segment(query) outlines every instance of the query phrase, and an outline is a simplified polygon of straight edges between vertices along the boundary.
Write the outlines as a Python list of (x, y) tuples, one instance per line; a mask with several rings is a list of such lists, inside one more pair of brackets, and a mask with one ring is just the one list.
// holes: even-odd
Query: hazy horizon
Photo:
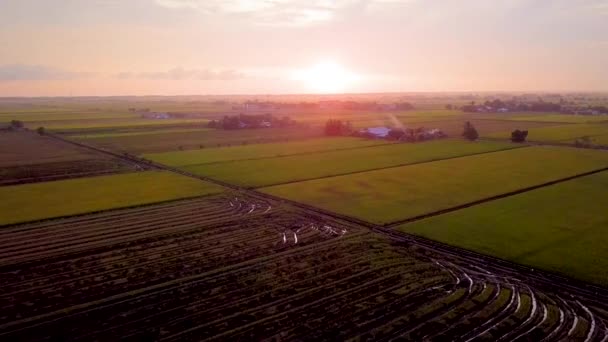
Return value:
[(608, 92), (608, 69), (604, 63), (608, 52), (608, 0), (556, 1), (517, 0), (492, 2), (473, 0), (448, 2), (413, 0), (138, 0), (126, 2), (112, 0), (68, 1), (7, 0), (0, 3), (0, 43), (4, 48), (0, 58), (0, 97), (76, 96), (250, 95), (339, 93), (530, 92)]

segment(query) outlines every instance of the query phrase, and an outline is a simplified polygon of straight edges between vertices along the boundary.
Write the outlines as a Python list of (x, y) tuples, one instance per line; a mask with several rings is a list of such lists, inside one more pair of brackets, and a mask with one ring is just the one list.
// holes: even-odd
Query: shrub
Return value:
[(22, 129), (24, 126), (23, 122), (18, 120), (11, 120), (10, 124), (10, 128), (15, 129)]
[(514, 142), (520, 143), (525, 142), (528, 135), (528, 131), (526, 130), (521, 130), (517, 129), (511, 133), (511, 141)]
[(477, 131), (473, 125), (468, 121), (467, 121), (464, 126), (463, 137), (468, 140), (473, 141), (478, 139), (479, 135)]
[(340, 120), (329, 119), (326, 123), (325, 128), (325, 135), (332, 136), (348, 135), (352, 133), (352, 126), (350, 122), (345, 123)]

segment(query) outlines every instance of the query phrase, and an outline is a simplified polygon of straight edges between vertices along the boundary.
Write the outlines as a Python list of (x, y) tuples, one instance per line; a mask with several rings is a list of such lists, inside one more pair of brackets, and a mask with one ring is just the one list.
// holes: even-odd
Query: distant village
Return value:
[(415, 142), (439, 139), (447, 137), (445, 133), (439, 129), (435, 128), (428, 129), (423, 127), (413, 128), (400, 128), (378, 127), (372, 127), (359, 130), (351, 135), (358, 137), (381, 139), (406, 142)]
[(495, 113), (524, 112), (553, 112), (565, 114), (582, 115), (603, 115), (608, 114), (608, 107), (604, 106), (590, 106), (592, 105), (583, 106), (577, 105), (563, 101), (559, 103), (545, 102), (541, 100), (533, 102), (504, 101), (498, 99), (490, 101), (486, 101), (478, 105), (474, 101), (469, 104), (463, 105), (459, 107), (450, 104), (446, 105), (446, 109), (459, 109), (464, 112)]
[(279, 127), (277, 128), (293, 127), (297, 125), (296, 121), (287, 116), (277, 117), (271, 114), (259, 114), (255, 115), (241, 114), (230, 116), (225, 116), (219, 120), (212, 120), (206, 125), (210, 128), (214, 128), (230, 130), (253, 128), (264, 128)]
[[(229, 113), (223, 118), (219, 120), (214, 120), (210, 127), (217, 128), (223, 128), (226, 122), (227, 129), (248, 128), (254, 128), (283, 127), (295, 125), (295, 121), (286, 119), (286, 117), (279, 119), (274, 117), (269, 113), (275, 113), (282, 110), (345, 110), (402, 111), (415, 109), (413, 105), (407, 102), (381, 103), (362, 101), (353, 101), (330, 100), (326, 101), (289, 103), (265, 101), (249, 101), (239, 104), (232, 104)], [(181, 118), (200, 118), (201, 113), (183, 113), (161, 112), (153, 111), (149, 108), (129, 108), (129, 112), (140, 114), (142, 118), (159, 120)], [(234, 113), (238, 113), (238, 123)]]
[(431, 140), (444, 138), (448, 136), (439, 129), (435, 128), (428, 129), (423, 127), (414, 128), (398, 127), (393, 128), (381, 126), (377, 127), (372, 127), (355, 130), (348, 121), (344, 122), (341, 120), (335, 120), (329, 119), (325, 126), (325, 135), (330, 136), (351, 136), (372, 139), (382, 139), (394, 141), (410, 142), (414, 142)]
[(248, 101), (242, 104), (232, 106), (232, 109), (236, 111), (254, 112), (261, 111), (268, 111), (284, 109), (309, 109), (332, 110), (366, 110), (389, 111), (401, 111), (414, 109), (414, 106), (408, 102), (380, 103), (372, 101), (359, 101), (337, 100), (324, 100), (326, 101), (308, 102), (300, 102), (290, 103), (272, 102)]
[[(290, 127), (303, 126), (288, 116), (274, 115), (282, 110), (293, 110), (370, 111), (403, 111), (415, 109), (413, 105), (408, 102), (379, 103), (372, 101), (328, 100), (309, 102), (284, 102), (260, 101), (256, 100), (230, 104), (226, 103), (229, 113), (220, 119), (212, 120), (206, 126), (210, 128), (232, 130), (254, 128)], [(535, 101), (518, 99), (510, 100), (492, 99), (479, 104), (474, 101), (461, 105), (455, 105), (449, 104), (444, 107), (448, 110), (459, 110), (466, 113), (492, 113), (551, 112), (576, 115), (608, 115), (608, 107), (588, 105), (583, 106), (561, 99), (559, 103), (551, 102), (546, 102), (539, 98)], [(351, 127), (350, 123), (337, 120), (328, 120), (325, 129), (325, 135), (331, 135), (354, 136), (373, 139), (383, 139), (395, 141), (414, 142), (445, 138), (446, 134), (438, 128), (374, 127), (370, 127), (356, 130)], [(200, 113), (181, 113), (159, 112), (152, 111), (148, 108), (130, 108), (129, 111), (141, 114), (142, 118), (162, 120), (176, 118), (200, 118)]]

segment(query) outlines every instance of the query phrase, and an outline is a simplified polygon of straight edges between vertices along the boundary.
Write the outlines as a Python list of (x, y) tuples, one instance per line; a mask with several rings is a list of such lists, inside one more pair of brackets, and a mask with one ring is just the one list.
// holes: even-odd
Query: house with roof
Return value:
[(360, 133), (369, 135), (378, 138), (386, 138), (391, 130), (391, 128), (390, 128), (382, 126), (380, 127), (374, 127), (366, 128), (361, 130)]

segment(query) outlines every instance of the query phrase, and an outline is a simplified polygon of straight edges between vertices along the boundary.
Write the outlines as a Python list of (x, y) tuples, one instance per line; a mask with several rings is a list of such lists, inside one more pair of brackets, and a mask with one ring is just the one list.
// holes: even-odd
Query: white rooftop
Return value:
[(391, 129), (387, 127), (371, 127), (366, 129), (367, 132), (378, 137), (386, 137), (389, 133)]

